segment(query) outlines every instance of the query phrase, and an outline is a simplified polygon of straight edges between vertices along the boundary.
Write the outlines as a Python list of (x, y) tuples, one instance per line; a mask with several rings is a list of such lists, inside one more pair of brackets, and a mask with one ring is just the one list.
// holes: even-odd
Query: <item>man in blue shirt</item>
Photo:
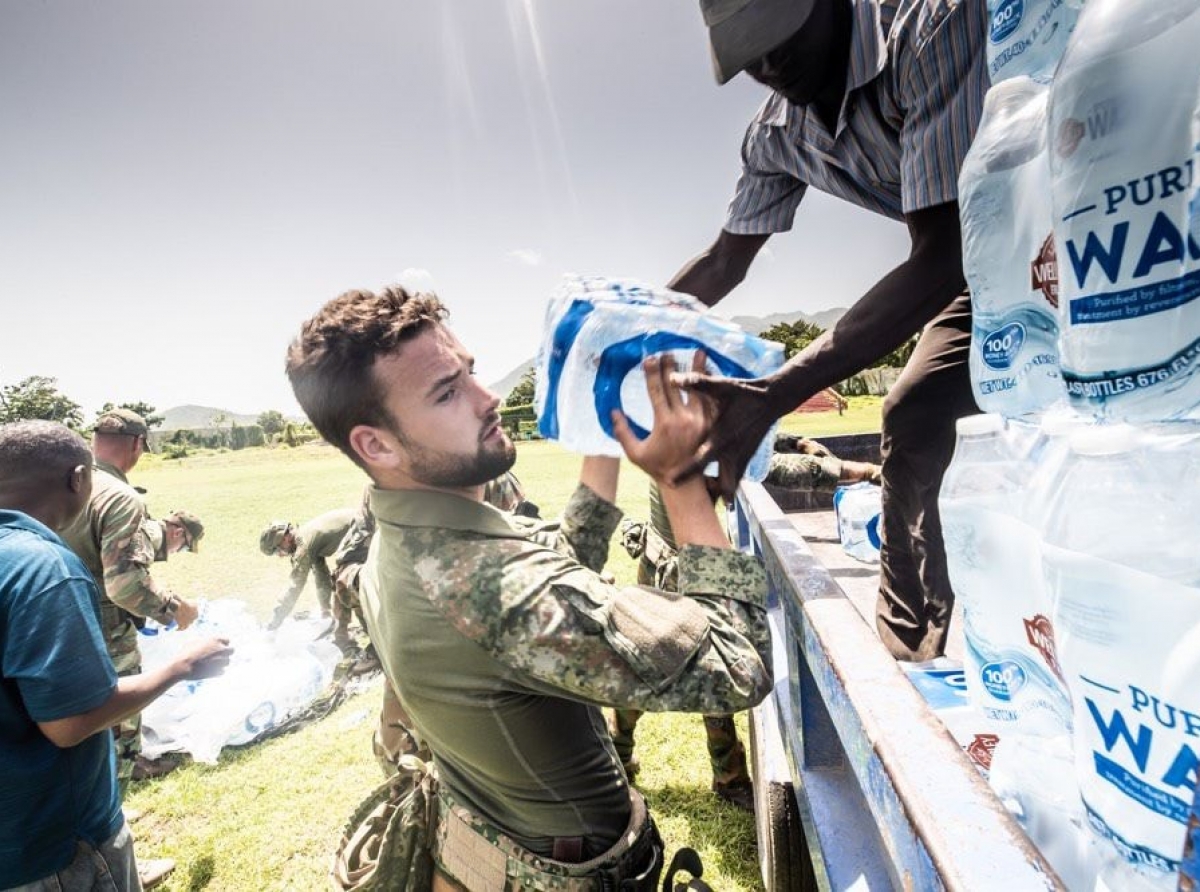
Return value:
[(118, 680), (100, 633), (98, 594), (91, 574), (55, 533), (70, 524), (86, 506), (91, 492), (92, 457), (83, 439), (65, 427), (53, 422), (31, 421), (0, 426), (0, 776), (0, 889), (39, 892), (43, 890), (141, 890), (130, 836), (117, 793), (111, 727), (126, 716), (139, 711), (178, 681), (218, 675), (231, 652), (227, 641), (211, 638), (188, 649), (176, 661), (155, 671)]

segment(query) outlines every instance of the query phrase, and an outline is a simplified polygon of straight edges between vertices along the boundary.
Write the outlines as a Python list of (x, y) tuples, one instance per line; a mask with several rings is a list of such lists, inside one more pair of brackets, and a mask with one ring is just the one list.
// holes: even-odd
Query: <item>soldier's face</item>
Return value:
[(382, 386), (387, 407), (395, 424), (390, 431), (396, 442), (400, 471), (412, 482), (425, 487), (456, 490), (476, 488), (508, 470), (515, 461), (515, 447), (500, 425), (499, 398), (480, 383), (474, 374), (474, 359), (448, 329), (438, 325), (427, 329), (390, 356), (377, 361), (373, 372)]
[(167, 542), (167, 546), (169, 554), (175, 554), (185, 550), (191, 551), (191, 542), (190, 537), (185, 528), (181, 525), (168, 521), (164, 521), (163, 524)]

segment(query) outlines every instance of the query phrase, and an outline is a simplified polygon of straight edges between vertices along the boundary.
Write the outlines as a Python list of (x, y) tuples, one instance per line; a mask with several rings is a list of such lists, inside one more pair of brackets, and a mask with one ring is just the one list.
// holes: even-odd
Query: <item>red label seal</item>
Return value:
[(1030, 645), (1036, 649), (1052, 672), (1065, 683), (1065, 679), (1059, 663), (1057, 659), (1054, 632), (1049, 618), (1039, 613), (1031, 619), (1022, 619)]
[(1057, 308), (1059, 304), (1059, 285), (1056, 250), (1052, 232), (1043, 243), (1036, 258), (1031, 263), (1031, 281), (1030, 286), (1033, 291), (1041, 291), (1046, 301), (1053, 307)]
[(975, 734), (973, 741), (964, 748), (970, 759), (985, 770), (990, 770), (994, 751), (999, 741), (999, 735), (990, 733)]

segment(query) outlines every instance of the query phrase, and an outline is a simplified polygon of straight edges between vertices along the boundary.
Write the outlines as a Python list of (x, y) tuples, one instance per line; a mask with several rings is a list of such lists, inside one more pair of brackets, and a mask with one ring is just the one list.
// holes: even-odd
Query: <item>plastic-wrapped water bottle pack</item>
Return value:
[(1200, 423), (1180, 422), (1141, 426), (1097, 424), (1083, 416), (1047, 415), (1032, 441), (1025, 427), (992, 414), (961, 419), (957, 447), (939, 498), (951, 583), (963, 606), (966, 647), (965, 671), (969, 698), (998, 739), (990, 780), (1071, 888), (1091, 888), (1097, 877), (1109, 889), (1173, 889), (1191, 797), (1200, 775), (1200, 556), (1196, 551), (1196, 507), (1200, 502)]
[(1022, 75), (1047, 80), (1052, 77), (1074, 28), (1083, 0), (987, 0), (988, 26), (987, 52), (988, 72), (991, 83), (996, 84), (1006, 79)]
[(976, 401), (983, 410), (1011, 417), (1040, 412), (1067, 398), (1059, 370), (1058, 339), (1058, 278), (1053, 235), (1053, 214), (1049, 198), (1050, 166), (1045, 150), (1047, 87), (1026, 77), (1015, 77), (990, 89), (977, 134), (960, 172), (959, 190), (964, 272), (971, 289), (973, 325), (969, 364)]
[(1062, 370), (1070, 399), (1077, 408), (1114, 421), (1149, 421), (1188, 416), (1200, 401), (1200, 245), (1191, 218), (1196, 212), (1196, 134), (1192, 128), (1200, 81), (1200, 2), (1195, 0), (1089, 0), (1050, 88), (1049, 131), (1055, 230), (1060, 273)]
[[(640, 437), (648, 434), (654, 422), (641, 365), (646, 357), (669, 353), (683, 371), (689, 369), (696, 350), (705, 351), (708, 373), (736, 378), (757, 378), (779, 369), (784, 359), (782, 346), (753, 336), (714, 314), (690, 296), (648, 286), (632, 280), (568, 276), (552, 298), (547, 309), (543, 340), (538, 356), (535, 401), (541, 435), (581, 454), (622, 456), (622, 450), (612, 434), (611, 411), (622, 410)], [(768, 470), (775, 428), (766, 434), (747, 470), (747, 479), (762, 480)]]

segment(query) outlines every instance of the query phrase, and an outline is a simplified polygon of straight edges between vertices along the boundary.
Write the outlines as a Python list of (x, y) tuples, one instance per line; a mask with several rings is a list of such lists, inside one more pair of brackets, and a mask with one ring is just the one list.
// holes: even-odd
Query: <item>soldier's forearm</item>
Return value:
[(158, 586), (147, 571), (106, 576), (105, 583), (105, 592), (110, 601), (135, 616), (150, 618), (167, 625), (172, 620), (178, 601), (172, 593)]

